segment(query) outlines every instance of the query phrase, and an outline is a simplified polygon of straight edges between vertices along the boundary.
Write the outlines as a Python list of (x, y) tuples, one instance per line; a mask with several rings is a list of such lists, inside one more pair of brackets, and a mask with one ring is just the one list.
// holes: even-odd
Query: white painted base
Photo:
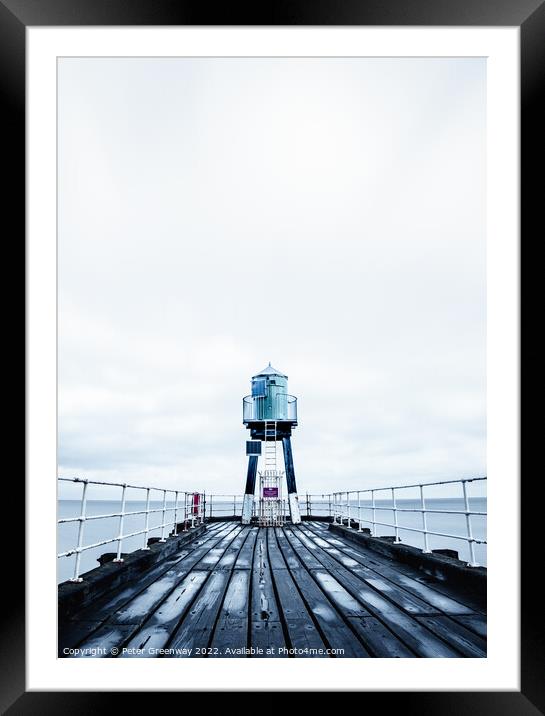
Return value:
[(254, 495), (245, 494), (243, 499), (242, 514), (242, 524), (250, 524), (252, 518), (254, 498)]
[(301, 523), (300, 508), (299, 510), (298, 496), (295, 492), (288, 495), (289, 505), (291, 520), (293, 524), (297, 524)]

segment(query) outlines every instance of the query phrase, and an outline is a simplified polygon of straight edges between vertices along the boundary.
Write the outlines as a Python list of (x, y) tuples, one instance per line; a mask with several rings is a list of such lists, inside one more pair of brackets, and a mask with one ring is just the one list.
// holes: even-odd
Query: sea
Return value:
[[(466, 517), (462, 514), (439, 514), (427, 513), (427, 530), (453, 536), (429, 535), (429, 549), (451, 549), (457, 551), (461, 560), (470, 561), (468, 542), (453, 537), (463, 537), (467, 535)], [(418, 499), (397, 499), (399, 537), (403, 543), (424, 548), (424, 535), (406, 528), (422, 528), (422, 513), (401, 510), (417, 510), (421, 507)], [(82, 546), (92, 545), (116, 537), (119, 533), (119, 517), (106, 517), (102, 519), (86, 520), (83, 527)], [(231, 499), (208, 501), (206, 516), (228, 516), (241, 513), (242, 498), (238, 496)], [(57, 554), (68, 551), (76, 546), (78, 538), (78, 522), (58, 524), (57, 543)], [(117, 541), (82, 551), (80, 567), (80, 574), (99, 566), (98, 559), (102, 554), (117, 551)], [(120, 511), (120, 501), (88, 500), (86, 512), (87, 516), (112, 514)], [(426, 510), (464, 510), (463, 498), (426, 498)], [(159, 511), (149, 514), (149, 537), (161, 537), (163, 517), (163, 502), (150, 502), (150, 508)], [(59, 584), (73, 577), (75, 556), (57, 558), (57, 575)], [(391, 501), (377, 499), (375, 503), (377, 521), (391, 525), (395, 524)], [(80, 508), (80, 500), (58, 500), (58, 519), (78, 517)], [(130, 534), (145, 529), (145, 514), (124, 516), (123, 534)], [(473, 515), (470, 520), (474, 538), (486, 541), (486, 516)], [(145, 536), (141, 534), (123, 539), (122, 552), (127, 553), (144, 547)], [(308, 511), (317, 516), (329, 514), (329, 500), (316, 498)], [(470, 510), (477, 512), (487, 513), (487, 497), (471, 497)], [(362, 500), (360, 504), (363, 526), (368, 528), (372, 515), (370, 503)], [(166, 536), (171, 531), (174, 518), (174, 503), (166, 502), (165, 522), (171, 523), (165, 530)], [(474, 544), (476, 562), (486, 567), (486, 545)], [(145, 509), (145, 501), (126, 501), (126, 512), (137, 512)], [(376, 529), (379, 536), (394, 535), (394, 527), (379, 525)], [(307, 506), (304, 494), (299, 496), (302, 515), (307, 515)], [(357, 502), (353, 501), (350, 506), (352, 519), (357, 519), (358, 512)], [(178, 507), (177, 520), (181, 521), (184, 512)]]

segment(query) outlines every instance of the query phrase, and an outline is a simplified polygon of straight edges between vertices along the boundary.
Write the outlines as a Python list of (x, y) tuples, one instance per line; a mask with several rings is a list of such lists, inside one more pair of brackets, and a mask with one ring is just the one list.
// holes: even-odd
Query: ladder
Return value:
[[(264, 427), (264, 437), (265, 441), (264, 452), (264, 471), (276, 471), (277, 467), (277, 420), (269, 421), (265, 420)], [(271, 446), (271, 440), (273, 441)]]
[[(260, 512), (259, 523), (263, 526), (281, 526), (283, 523), (283, 504), (281, 498), (281, 480), (283, 472), (278, 471), (277, 460), (278, 462), (277, 449), (277, 420), (264, 420), (264, 468), (260, 475)], [(263, 487), (275, 487), (277, 490), (277, 498), (264, 499), (263, 494)]]

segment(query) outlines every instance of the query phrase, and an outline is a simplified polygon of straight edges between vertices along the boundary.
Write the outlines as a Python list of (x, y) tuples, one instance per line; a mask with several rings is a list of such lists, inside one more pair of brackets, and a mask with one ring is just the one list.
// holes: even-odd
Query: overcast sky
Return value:
[(59, 474), (214, 492), (243, 492), (246, 466), (241, 400), (250, 390), (250, 377), (269, 363), (289, 376), (289, 391), (299, 398), (299, 424), (292, 439), (299, 491), (317, 492), (486, 474), (485, 357), (485, 59), (72, 59), (59, 60)]

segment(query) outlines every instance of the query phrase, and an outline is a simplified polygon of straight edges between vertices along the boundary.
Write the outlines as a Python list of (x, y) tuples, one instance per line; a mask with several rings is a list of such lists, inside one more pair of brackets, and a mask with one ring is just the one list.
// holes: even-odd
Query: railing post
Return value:
[(332, 508), (331, 493), (328, 493), (327, 498), (328, 496), (328, 516), (331, 517), (332, 515)]
[(210, 495), (209, 504), (209, 519), (211, 519), (213, 515), (213, 495)]
[(165, 542), (166, 540), (164, 534), (165, 536), (165, 531), (166, 509), (166, 490), (163, 490), (163, 496), (162, 519), (162, 528), (160, 542)]
[(362, 530), (361, 508), (361, 495), (360, 491), (357, 492), (358, 512), (358, 531), (361, 532)]
[(112, 561), (117, 562), (123, 562), (121, 555), (123, 536), (124, 515), (125, 511), (126, 489), (127, 485), (125, 483), (122, 488), (122, 495), (120, 515), (119, 524), (119, 530), (117, 552), (116, 558)]
[(233, 516), (236, 517), (236, 495), (233, 495)]
[(393, 508), (394, 516), (395, 538), (395, 543), (400, 543), (399, 536), (398, 521), (397, 512), (397, 508), (395, 494), (395, 488), (392, 487), (391, 489)]
[(376, 519), (375, 498), (375, 489), (371, 490), (372, 504), (372, 536), (376, 536)]
[(150, 548), (148, 545), (149, 522), (150, 500), (150, 488), (146, 488), (146, 503), (145, 522), (144, 543), (142, 549), (145, 550), (149, 550)]
[(78, 538), (75, 561), (73, 578), (70, 580), (73, 582), (79, 582), (84, 581), (79, 577), (79, 573), (81, 558), (81, 549), (82, 545), (84, 524), (86, 517), (86, 509), (87, 491), (88, 483), (86, 479), (83, 482), (83, 488), (80, 506), (80, 512), (78, 532)]
[(175, 491), (175, 499), (174, 520), (174, 525), (173, 536), (177, 536), (177, 523), (178, 503), (178, 491)]
[(309, 494), (307, 491), (306, 496), (306, 501), (307, 513), (307, 517), (311, 516), (310, 515), (310, 509), (309, 498)]
[(467, 538), (470, 554), (470, 561), (469, 565), (473, 567), (479, 566), (477, 562), (476, 562), (474, 546), (474, 541), (472, 533), (472, 528), (470, 516), (469, 503), (467, 491), (467, 480), (462, 480), (464, 503), (465, 514), (466, 518)]
[(420, 496), (422, 519), (422, 524), (424, 539), (424, 553), (430, 553), (427, 528), (427, 518), (426, 511), (423, 485), (420, 485)]
[(351, 529), (351, 520), (350, 499), (350, 494), (347, 490), (346, 497), (347, 495), (347, 527)]

